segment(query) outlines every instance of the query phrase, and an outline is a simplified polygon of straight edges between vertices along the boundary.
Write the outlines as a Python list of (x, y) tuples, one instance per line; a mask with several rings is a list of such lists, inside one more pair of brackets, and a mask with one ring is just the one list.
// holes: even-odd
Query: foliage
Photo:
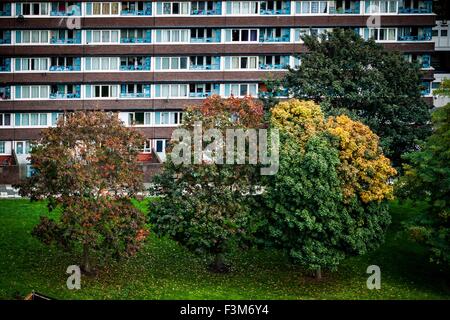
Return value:
[(326, 122), (318, 105), (310, 101), (289, 100), (278, 104), (272, 111), (271, 124), (281, 130), (283, 139), (280, 154), (280, 169), (276, 176), (267, 178), (267, 192), (263, 195), (268, 209), (260, 232), (267, 242), (288, 251), (293, 259), (314, 270), (319, 270), (322, 266), (333, 270), (348, 255), (363, 254), (379, 246), (390, 220), (385, 200), (390, 198), (391, 188), (388, 184), (388, 180), (395, 172), (379, 149), (377, 136), (372, 133), (368, 127), (345, 116), (331, 117)]
[(343, 194), (346, 199), (352, 198), (356, 193), (363, 203), (374, 201), (381, 201), (385, 199), (392, 199), (393, 190), (393, 186), (387, 183), (390, 177), (395, 176), (396, 170), (392, 168), (389, 160), (384, 156), (379, 147), (379, 139), (368, 127), (361, 123), (353, 120), (346, 116), (329, 117), (327, 124), (327, 129), (329, 133), (339, 139), (339, 148), (340, 162), (339, 169), (343, 184)]
[(447, 78), (443, 80), (439, 88), (433, 91), (434, 94), (438, 96), (450, 97), (450, 79), (447, 79)]
[(407, 163), (403, 166), (405, 173), (398, 185), (398, 192), (401, 197), (418, 201), (425, 201), (429, 206), (424, 212), (413, 221), (407, 227), (412, 238), (427, 245), (431, 252), (431, 260), (437, 263), (450, 265), (450, 104), (434, 111), (432, 116), (434, 131), (432, 135), (421, 145), (420, 150), (408, 154), (404, 156)]
[(430, 133), (429, 121), (430, 117), (427, 104), (421, 97), (421, 72), (419, 66), (408, 62), (398, 53), (384, 50), (382, 46), (377, 44), (373, 40), (365, 41), (352, 30), (342, 30), (338, 29), (324, 35), (318, 39), (314, 37), (306, 36), (304, 42), (308, 52), (302, 56), (302, 64), (296, 69), (291, 69), (284, 80), (283, 86), (289, 89), (293, 96), (300, 99), (310, 99), (321, 104), (325, 113), (329, 115), (340, 115), (344, 113), (364, 122), (381, 138), (381, 145), (386, 155), (397, 164), (400, 160), (400, 155), (415, 148), (417, 139), (422, 139)]
[[(193, 153), (190, 163), (175, 164), (168, 149), (168, 156), (162, 173), (154, 178), (154, 182), (157, 187), (152, 190), (153, 194), (162, 196), (160, 200), (150, 204), (150, 221), (156, 234), (160, 236), (167, 235), (192, 251), (214, 256), (215, 260), (211, 266), (213, 270), (221, 272), (227, 270), (224, 260), (224, 254), (228, 252), (231, 242), (236, 244), (243, 243), (251, 233), (249, 203), (253, 198), (245, 195), (253, 191), (256, 175), (256, 167), (251, 165), (241, 165), (212, 163), (205, 158), (199, 163), (195, 163)], [(263, 109), (261, 104), (249, 97), (239, 99), (232, 97), (224, 100), (217, 96), (212, 96), (204, 101), (201, 105), (189, 107), (184, 114), (182, 129), (192, 136), (194, 135), (194, 124), (201, 120), (203, 132), (211, 128), (218, 129), (224, 137), (226, 129), (232, 128), (237, 129), (256, 128), (261, 125), (263, 116)], [(189, 142), (189, 148), (194, 149), (194, 143)]]
[(19, 186), (21, 195), (29, 197), (33, 200), (47, 199), (49, 212), (57, 208), (63, 211), (59, 221), (43, 217), (32, 233), (46, 244), (56, 243), (68, 249), (83, 248), (83, 266), (86, 272), (91, 272), (90, 251), (95, 251), (105, 257), (132, 255), (137, 251), (148, 232), (142, 214), (134, 208), (129, 199), (142, 189), (142, 173), (136, 160), (139, 149), (143, 143), (143, 137), (136, 131), (125, 127), (115, 114), (98, 111), (91, 112), (76, 112), (59, 119), (57, 126), (42, 130), (41, 139), (32, 148), (30, 158), (34, 174)]
[[(290, 264), (283, 252), (272, 250), (233, 250), (229, 257), (234, 267), (233, 272), (225, 276), (209, 273), (204, 267), (204, 261), (170, 239), (156, 237), (153, 233), (138, 255), (125, 263), (113, 261), (108, 271), (95, 278), (82, 275), (81, 290), (68, 290), (65, 284), (68, 275), (64, 274), (67, 267), (75, 263), (72, 254), (42, 244), (30, 235), (40, 216), (46, 213), (46, 202), (31, 202), (24, 199), (0, 199), (0, 299), (14, 299), (28, 295), (33, 288), (48, 296), (62, 300), (122, 299), (151, 300), (182, 299), (260, 300), (309, 300), (313, 299), (350, 300), (360, 299), (367, 300), (385, 299), (389, 300), (410, 299), (434, 300), (450, 298), (450, 288), (445, 280), (446, 274), (439, 271), (437, 267), (428, 263), (426, 253), (420, 245), (409, 241), (405, 236), (397, 237), (402, 221), (419, 213), (424, 207), (419, 205), (391, 203), (392, 224), (388, 231), (386, 243), (377, 250), (363, 256), (349, 258), (342, 262), (335, 273), (326, 274), (323, 281), (312, 281), (304, 269)], [(382, 290), (368, 290), (366, 286), (367, 276), (367, 265), (378, 264), (382, 271)], [(147, 207), (148, 203), (135, 203), (142, 208)], [(55, 211), (50, 215), (57, 220), (59, 214)]]

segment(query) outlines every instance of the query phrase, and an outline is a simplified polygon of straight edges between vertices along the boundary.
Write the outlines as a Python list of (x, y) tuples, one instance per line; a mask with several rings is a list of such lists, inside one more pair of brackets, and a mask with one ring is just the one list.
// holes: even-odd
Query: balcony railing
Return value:
[(49, 99), (79, 99), (81, 95), (80, 94), (79, 92), (73, 93), (61, 93), (58, 92), (54, 93), (50, 93)]
[(63, 66), (53, 65), (55, 66), (50, 66), (49, 71), (81, 71), (81, 67), (79, 66)]
[(122, 43), (151, 43), (151, 39), (149, 38), (121, 38), (120, 41)]
[(220, 42), (220, 37), (211, 37), (195, 38), (191, 37), (190, 42), (193, 43), (211, 43)]
[(60, 39), (62, 38), (56, 38), (52, 37), (50, 40), (50, 43), (53, 44), (81, 44), (81, 39), (77, 38), (66, 38)]
[(419, 8), (403, 7), (399, 7), (398, 12), (402, 14), (429, 14), (433, 12), (432, 6), (432, 1), (428, 1), (430, 2), (421, 3), (419, 6)]
[(190, 70), (220, 70), (220, 64), (213, 64), (197, 65), (191, 64), (189, 67)]
[(4, 39), (0, 39), (0, 44), (11, 44), (11, 39), (9, 38), (2, 38)]
[(209, 91), (205, 91), (207, 92), (189, 92), (189, 97), (196, 98), (203, 98), (208, 97), (214, 94), (217, 94), (217, 92)]
[(264, 70), (278, 70), (287, 69), (287, 65), (285, 64), (259, 64), (259, 69)]
[(121, 92), (120, 94), (120, 98), (150, 98), (150, 93), (140, 92), (135, 92), (131, 93)]
[(4, 11), (0, 11), (0, 16), (11, 16), (11, 10), (2, 10)]
[(276, 37), (268, 36), (269, 37), (264, 36), (260, 37), (260, 42), (290, 42), (290, 36), (288, 35), (284, 35), (280, 37)]
[(216, 9), (208, 10), (204, 9), (206, 10), (191, 10), (191, 15), (221, 15), (222, 13), (221, 9)]
[(150, 65), (121, 65), (120, 68), (121, 71), (135, 71), (150, 70)]
[(138, 16), (150, 16), (152, 15), (152, 11), (151, 8), (146, 8), (148, 9), (140, 10), (123, 10), (121, 11), (121, 15)]
[(261, 9), (260, 12), (261, 15), (288, 15), (292, 12), (291, 11), (290, 7), (282, 9)]
[(431, 41), (432, 39), (432, 35), (430, 34), (426, 34), (422, 35), (402, 35), (398, 37), (398, 41)]

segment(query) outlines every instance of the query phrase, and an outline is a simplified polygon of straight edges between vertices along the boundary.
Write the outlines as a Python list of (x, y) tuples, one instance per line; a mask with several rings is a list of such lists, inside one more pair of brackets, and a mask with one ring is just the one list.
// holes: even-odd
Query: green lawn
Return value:
[[(230, 258), (233, 265), (232, 273), (224, 275), (212, 274), (205, 270), (205, 262), (189, 253), (171, 240), (151, 238), (146, 247), (137, 257), (122, 263), (117, 263), (101, 273), (97, 279), (82, 277), (82, 289), (71, 291), (66, 288), (67, 276), (65, 272), (68, 265), (77, 264), (78, 258), (43, 245), (29, 234), (38, 220), (39, 215), (46, 213), (45, 203), (31, 203), (25, 200), (0, 200), (0, 298), (16, 298), (35, 290), (58, 299), (450, 299), (448, 276), (429, 263), (426, 253), (422, 248), (397, 235), (401, 221), (419, 210), (406, 205), (392, 204), (393, 223), (384, 246), (369, 255), (346, 260), (335, 273), (325, 273), (323, 280), (319, 282), (309, 277), (298, 267), (290, 265), (284, 255), (271, 251), (260, 251), (236, 252)], [(371, 291), (366, 288), (366, 267), (373, 264), (380, 265), (382, 274), (382, 289)]]

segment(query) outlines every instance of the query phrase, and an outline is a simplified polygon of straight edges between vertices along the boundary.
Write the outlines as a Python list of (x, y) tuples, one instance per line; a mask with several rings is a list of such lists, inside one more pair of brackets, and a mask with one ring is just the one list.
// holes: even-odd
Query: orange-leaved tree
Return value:
[(89, 274), (92, 270), (93, 258), (103, 261), (108, 257), (121, 257), (133, 255), (141, 247), (148, 232), (144, 215), (132, 205), (131, 200), (143, 187), (141, 170), (136, 160), (144, 139), (142, 135), (133, 129), (125, 127), (116, 114), (99, 111), (81, 111), (67, 114), (59, 119), (56, 126), (42, 130), (41, 137), (32, 147), (30, 158), (34, 174), (20, 185), (20, 194), (34, 200), (47, 200), (49, 211), (57, 209), (61, 212), (58, 218), (41, 217), (41, 222), (33, 229), (33, 234), (44, 243), (60, 245), (66, 249), (82, 249), (82, 269)]

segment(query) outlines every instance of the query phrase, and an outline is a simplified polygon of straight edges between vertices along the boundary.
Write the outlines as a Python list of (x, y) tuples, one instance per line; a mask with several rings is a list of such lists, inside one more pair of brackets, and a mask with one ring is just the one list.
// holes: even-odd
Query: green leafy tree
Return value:
[(313, 100), (321, 105), (325, 113), (329, 115), (335, 115), (346, 114), (357, 120), (361, 120), (373, 130), (381, 139), (381, 145), (385, 153), (394, 163), (398, 164), (404, 152), (413, 150), (416, 145), (416, 140), (425, 138), (430, 132), (429, 119), (430, 121), (429, 107), (421, 97), (421, 73), (418, 65), (406, 61), (400, 53), (383, 50), (382, 46), (372, 40), (366, 41), (351, 30), (337, 29), (318, 38), (307, 36), (303, 39), (308, 52), (302, 56), (302, 64), (296, 69), (291, 69), (284, 80), (283, 86), (296, 98)]
[[(432, 115), (434, 133), (420, 146), (420, 150), (405, 155), (404, 175), (398, 184), (398, 192), (401, 198), (427, 202), (429, 208), (408, 225), (407, 228), (412, 238), (427, 245), (431, 252), (431, 260), (437, 263), (450, 265), (450, 104), (447, 105), (434, 111)], [(445, 93), (445, 83), (440, 91)]]
[(267, 207), (258, 232), (259, 236), (266, 244), (285, 249), (294, 261), (316, 272), (316, 277), (321, 278), (321, 268), (334, 270), (345, 256), (363, 254), (379, 246), (384, 239), (384, 233), (390, 221), (386, 200), (391, 197), (392, 188), (388, 186), (388, 179), (396, 172), (379, 150), (377, 138), (367, 127), (344, 116), (331, 118), (326, 122), (318, 104), (308, 101), (289, 100), (280, 103), (272, 109), (271, 125), (277, 127), (282, 133), (279, 174), (266, 178), (266, 191), (262, 196)]
[[(167, 150), (167, 160), (162, 173), (154, 178), (155, 188), (151, 190), (152, 193), (161, 196), (159, 200), (150, 204), (150, 221), (156, 234), (160, 236), (167, 235), (191, 251), (211, 257), (213, 261), (210, 265), (210, 270), (216, 272), (227, 272), (229, 268), (225, 261), (225, 255), (230, 249), (232, 244), (237, 245), (245, 243), (251, 234), (251, 215), (249, 202), (253, 200), (248, 194), (254, 192), (254, 185), (257, 178), (255, 166), (247, 164), (242, 165), (213, 163), (206, 157), (202, 157), (201, 162), (195, 163), (194, 158), (194, 151), (190, 153), (187, 163), (177, 163), (173, 161), (172, 152), (179, 143), (173, 143), (172, 149)], [(215, 95), (205, 100), (201, 105), (189, 107), (184, 114), (181, 129), (185, 130), (187, 136), (194, 137), (194, 125), (197, 121), (202, 123), (203, 135), (209, 129), (216, 129), (225, 138), (226, 129), (236, 129), (257, 128), (261, 125), (264, 114), (262, 104), (249, 97), (238, 99), (233, 97), (224, 100)], [(224, 155), (223, 144), (218, 140), (208, 139), (203, 142), (205, 146), (216, 140)], [(186, 142), (187, 149), (193, 151), (195, 146), (193, 139)], [(218, 154), (212, 153), (210, 158)]]
[(30, 156), (34, 174), (19, 186), (21, 195), (28, 197), (33, 201), (47, 200), (49, 212), (56, 209), (61, 213), (57, 219), (42, 217), (40, 222), (33, 231), (33, 235), (46, 244), (57, 244), (67, 250), (82, 251), (82, 268), (87, 274), (93, 271), (93, 254), (99, 259), (125, 257), (135, 254), (142, 245), (148, 232), (144, 215), (132, 205), (131, 198), (143, 189), (141, 170), (136, 160), (144, 139), (140, 133), (124, 126), (115, 114), (97, 111), (93, 112), (77, 112), (66, 115), (58, 121), (57, 126), (42, 130), (41, 138), (32, 148)]

